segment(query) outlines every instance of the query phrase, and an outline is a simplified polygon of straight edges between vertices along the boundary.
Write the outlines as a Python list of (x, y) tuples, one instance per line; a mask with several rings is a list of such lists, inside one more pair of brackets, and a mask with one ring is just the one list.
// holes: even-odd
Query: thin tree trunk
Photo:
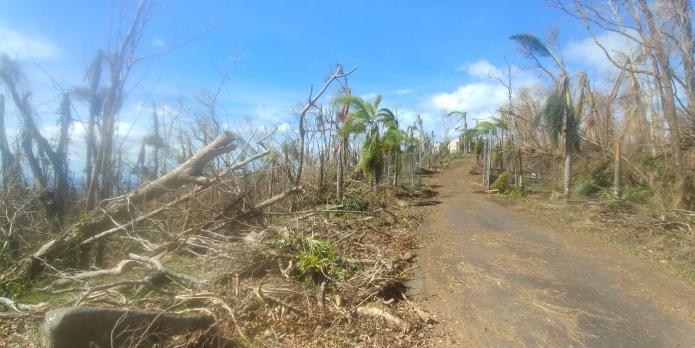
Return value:
[(679, 123), (677, 117), (677, 111), (675, 103), (675, 97), (671, 69), (668, 56), (663, 46), (664, 41), (660, 29), (656, 25), (653, 15), (646, 0), (639, 0), (639, 6), (645, 17), (650, 33), (650, 45), (657, 63), (659, 71), (655, 71), (659, 79), (660, 87), (659, 91), (661, 96), (662, 106), (665, 118), (668, 123), (669, 129), (669, 136), (674, 158), (675, 166), (678, 176), (682, 176), (683, 166), (683, 155), (681, 145)]
[(621, 151), (621, 144), (620, 140), (616, 140), (615, 150), (614, 169), (613, 195), (615, 199), (620, 199), (622, 195), (622, 174)]
[(337, 176), (336, 180), (337, 198), (339, 202), (342, 202), (344, 195), (344, 176), (345, 156), (346, 136), (340, 135), (339, 147), (338, 152), (338, 159), (337, 157), (338, 165)]
[(572, 164), (572, 156), (574, 144), (574, 130), (573, 119), (572, 115), (566, 115), (566, 125), (565, 154), (564, 177), (563, 185), (564, 183), (563, 192), (565, 197), (569, 198), (571, 194)]

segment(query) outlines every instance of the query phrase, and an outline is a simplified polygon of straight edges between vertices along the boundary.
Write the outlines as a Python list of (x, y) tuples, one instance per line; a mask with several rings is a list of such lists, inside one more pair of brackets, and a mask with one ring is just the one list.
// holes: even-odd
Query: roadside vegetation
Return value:
[[(584, 22), (590, 30), (600, 27), (623, 36), (631, 43), (629, 52), (611, 52), (601, 46), (617, 70), (608, 83), (592, 81), (587, 73), (566, 66), (556, 43), (557, 31), (551, 30), (545, 39), (530, 33), (513, 34), (505, 44), (518, 46), (521, 56), (543, 76), (539, 86), (515, 88), (513, 66), (492, 77), (508, 89), (508, 100), (492, 115), (471, 115), (465, 110), (442, 110), (442, 137), (424, 127), (420, 115), (408, 125), (389, 100), (362, 98), (351, 90), (350, 79), (363, 79), (358, 69), (337, 64), (317, 86), (307, 86), (308, 96), (299, 102), (291, 132), (280, 133), (277, 128), (234, 128), (235, 117), (224, 114), (219, 96), (226, 81), (188, 98), (178, 98), (176, 111), (152, 107), (150, 132), (139, 140), (138, 159), (129, 159), (119, 120), (135, 67), (168, 52), (144, 53), (139, 42), (152, 14), (151, 1), (142, 0), (123, 17), (124, 35), (114, 35), (108, 49), (93, 52), (84, 85), (62, 89), (53, 106), (57, 132), (48, 135), (36, 122), (42, 116), (22, 65), (6, 54), (0, 54), (0, 165), (1, 176), (0, 232), (0, 345), (38, 346), (40, 322), (47, 311), (66, 306), (143, 309), (170, 314), (193, 312), (214, 315), (214, 326), (166, 338), (169, 345), (215, 344), (315, 346), (340, 345), (416, 346), (424, 341), (424, 331), (436, 321), (407, 296), (407, 280), (414, 267), (419, 212), (414, 206), (426, 205), (433, 192), (423, 180), (462, 156), (476, 162), (473, 172), (481, 176), (481, 188), (565, 222), (578, 221), (601, 235), (616, 238), (664, 263), (681, 265), (691, 277), (695, 268), (695, 68), (690, 2), (621, 2), (549, 1), (552, 5)], [(69, 148), (84, 143), (84, 169), (77, 172), (69, 166)], [(17, 135), (9, 135), (4, 122), (11, 118), (22, 128)], [(85, 130), (83, 139), (72, 139), (70, 129), (77, 123)]]

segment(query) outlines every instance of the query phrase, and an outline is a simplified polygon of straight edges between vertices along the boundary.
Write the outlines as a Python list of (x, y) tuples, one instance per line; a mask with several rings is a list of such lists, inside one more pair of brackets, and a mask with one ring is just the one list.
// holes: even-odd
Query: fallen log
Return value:
[(170, 338), (177, 335), (189, 334), (201, 330), (208, 330), (216, 323), (213, 315), (206, 313), (173, 313), (109, 308), (87, 307), (68, 307), (51, 311), (46, 314), (41, 331), (43, 344), (45, 348), (100, 347), (151, 347), (157, 344), (163, 344)]
[(212, 183), (213, 179), (203, 176), (203, 170), (213, 159), (236, 148), (236, 136), (229, 132), (224, 132), (188, 160), (172, 171), (153, 181), (143, 184), (128, 194), (108, 201), (105, 207), (92, 213), (81, 221), (68, 229), (57, 238), (46, 243), (36, 252), (14, 269), (14, 274), (3, 274), (0, 278), (0, 285), (12, 281), (26, 282), (34, 278), (42, 272), (45, 262), (50, 262), (71, 252), (75, 252), (82, 242), (106, 230), (122, 231), (122, 227), (114, 227), (114, 220), (129, 218), (132, 210), (136, 207), (159, 197), (165, 193), (180, 189), (183, 185), (192, 183), (197, 185), (206, 186)]

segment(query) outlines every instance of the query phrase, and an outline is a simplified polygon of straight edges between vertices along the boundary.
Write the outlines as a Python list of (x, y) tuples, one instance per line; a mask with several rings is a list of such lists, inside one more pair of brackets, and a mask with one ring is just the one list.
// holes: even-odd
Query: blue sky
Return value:
[[(426, 126), (441, 134), (439, 110), (443, 108), (468, 110), (475, 117), (488, 117), (504, 100), (504, 89), (486, 76), (503, 65), (505, 57), (515, 66), (515, 84), (532, 84), (544, 81), (519, 54), (508, 37), (513, 34), (527, 32), (542, 36), (553, 26), (560, 28), (560, 50), (568, 65), (596, 74), (610, 72), (610, 67), (588, 37), (583, 24), (538, 0), (516, 1), (221, 1), (155, 1), (155, 13), (143, 37), (139, 51), (144, 54), (184, 41), (212, 24), (212, 30), (201, 38), (168, 54), (148, 60), (138, 67), (130, 81), (135, 83), (124, 105), (122, 120), (143, 131), (150, 121), (139, 121), (134, 114), (145, 105), (162, 104), (178, 93), (194, 97), (203, 88), (215, 89), (224, 70), (231, 75), (221, 96), (229, 119), (251, 118), (258, 123), (292, 125), (294, 108), (305, 98), (311, 85), (319, 85), (336, 63), (359, 68), (349, 79), (355, 94), (371, 98), (376, 92), (384, 95), (383, 105), (400, 110), (405, 123), (412, 121), (414, 113), (423, 113)], [(64, 89), (82, 84), (85, 69), (97, 49), (108, 45), (109, 13), (120, 1), (29, 1), (5, 1), (0, 3), (0, 50), (15, 56), (25, 68), (30, 78), (40, 122), (55, 124), (51, 113), (57, 109), (60, 92), (42, 70), (48, 72)], [(611, 47), (621, 47), (614, 36), (599, 33)], [(124, 1), (135, 7), (135, 1)]]

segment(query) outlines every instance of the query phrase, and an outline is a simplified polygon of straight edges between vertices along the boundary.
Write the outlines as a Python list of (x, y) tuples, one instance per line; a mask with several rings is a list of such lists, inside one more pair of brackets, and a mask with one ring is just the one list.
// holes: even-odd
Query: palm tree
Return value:
[[(458, 120), (456, 120), (455, 124), (458, 124), (459, 121), (463, 120), (464, 123), (463, 128), (463, 133), (465, 133), (468, 131), (467, 118), (467, 112), (457, 111), (452, 111), (447, 114), (447, 117), (451, 117), (455, 115), (456, 115), (460, 116)], [(469, 147), (467, 143), (461, 142), (464, 146), (464, 153), (466, 153), (469, 151)], [(455, 127), (458, 131), (461, 127)]]
[(392, 111), (386, 108), (379, 108), (381, 100), (381, 95), (376, 96), (374, 102), (370, 103), (357, 96), (345, 95), (335, 99), (334, 104), (348, 104), (353, 110), (348, 114), (344, 124), (341, 130), (344, 134), (365, 134), (365, 141), (362, 148), (358, 164), (358, 168), (363, 172), (370, 184), (371, 189), (380, 181), (383, 168), (384, 156), (384, 148), (380, 134), (380, 125), (384, 125), (387, 128), (397, 127), (396, 118)]
[(508, 130), (508, 125), (502, 120), (498, 118), (491, 118), (490, 121), (482, 121), (477, 124), (475, 128), (469, 129), (463, 133), (464, 139), (469, 140), (476, 139), (476, 157), (479, 163), (480, 156), (484, 150), (484, 180), (483, 185), (485, 189), (489, 189), (491, 169), (492, 164), (491, 159), (491, 149), (493, 145), (493, 137), (497, 137), (498, 129)]
[[(393, 181), (390, 182), (392, 186), (398, 186), (398, 175), (402, 164), (401, 147), (408, 139), (408, 135), (398, 127), (398, 123), (395, 119), (394, 122), (388, 122), (386, 125), (386, 129), (382, 138), (383, 147), (385, 152), (388, 157), (389, 161), (393, 163), (394, 173)], [(390, 179), (390, 175), (386, 176), (391, 180)]]
[[(580, 72), (578, 78), (577, 97), (573, 99), (570, 83), (570, 78), (566, 67), (558, 55), (557, 55), (536, 36), (529, 34), (518, 34), (509, 38), (518, 42), (529, 56), (536, 61), (539, 67), (556, 81), (556, 87), (548, 98), (542, 111), (539, 115), (540, 120), (548, 132), (554, 145), (558, 145), (560, 134), (565, 133), (565, 143), (564, 154), (565, 160), (563, 192), (566, 198), (570, 197), (572, 163), (572, 153), (578, 149), (579, 143), (578, 131), (579, 120), (583, 111), (583, 104), (586, 98), (592, 103), (591, 94), (586, 74)], [(541, 65), (539, 57), (552, 59), (561, 71), (559, 80), (555, 78), (550, 72)], [(585, 90), (589, 92), (585, 97)]]

